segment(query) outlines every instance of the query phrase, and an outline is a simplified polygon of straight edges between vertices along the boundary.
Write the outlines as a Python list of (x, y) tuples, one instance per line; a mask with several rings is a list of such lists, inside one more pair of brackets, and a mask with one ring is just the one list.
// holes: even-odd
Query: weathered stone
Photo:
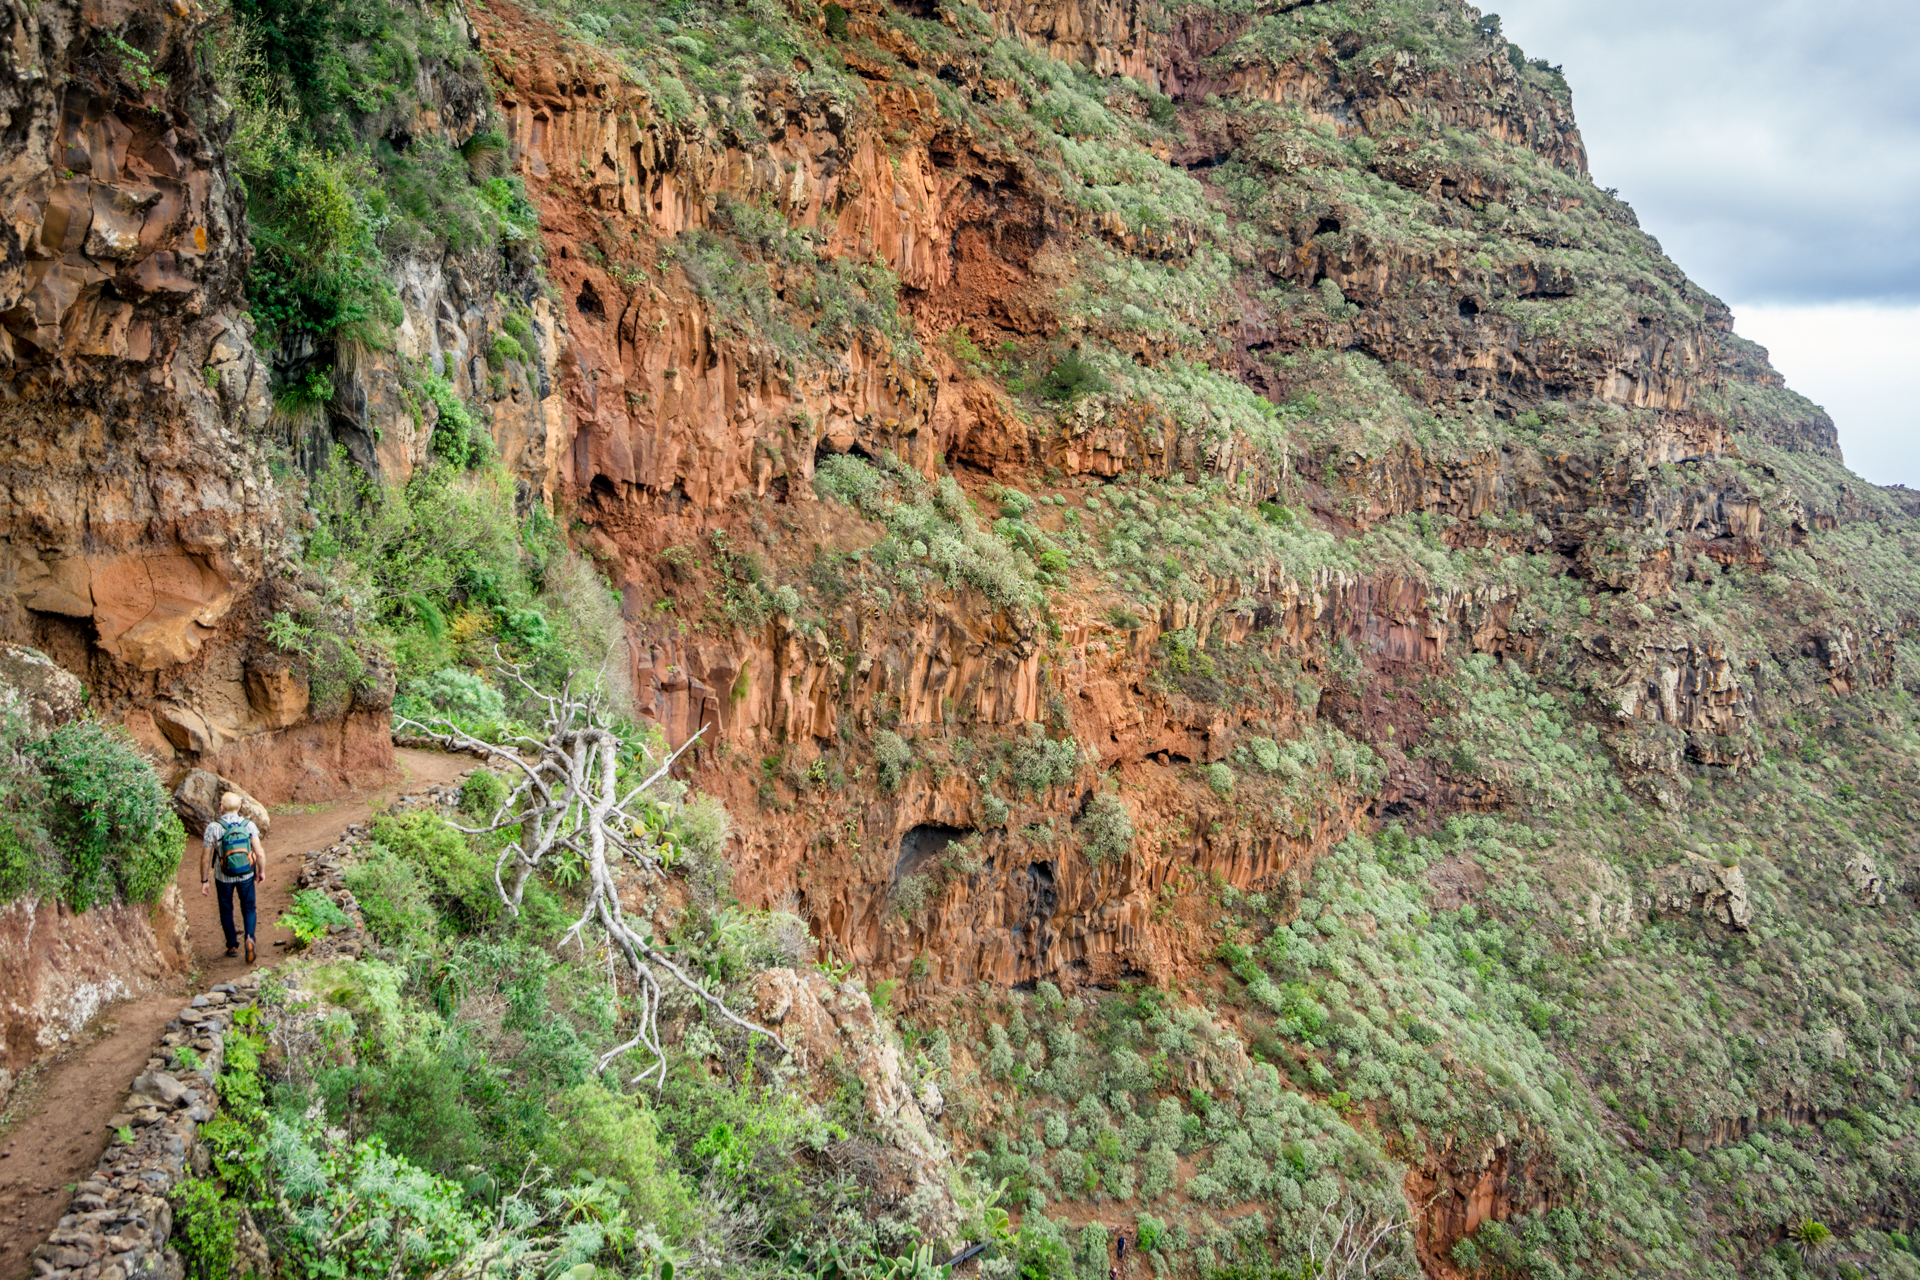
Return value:
[(1700, 913), (1734, 929), (1744, 930), (1751, 923), (1752, 909), (1744, 874), (1740, 867), (1720, 865), (1698, 854), (1688, 853), (1684, 862), (1662, 872), (1656, 881), (1653, 898), (1656, 909), (1675, 914)]
[(1863, 849), (1848, 855), (1844, 867), (1844, 872), (1851, 886), (1855, 899), (1863, 905), (1882, 906), (1887, 902), (1886, 889), (1873, 857)]
[(189, 1093), (187, 1087), (171, 1074), (163, 1071), (149, 1071), (137, 1078), (132, 1087), (134, 1093), (151, 1098), (168, 1107), (181, 1105), (187, 1100)]
[(42, 652), (20, 645), (0, 644), (0, 711), (22, 715), (36, 730), (44, 731), (79, 716), (84, 702), (84, 687), (78, 677), (60, 667)]
[(241, 812), (258, 826), (264, 835), (271, 829), (271, 816), (263, 806), (236, 783), (204, 769), (195, 769), (187, 772), (176, 786), (172, 797), (174, 808), (195, 838), (220, 816), (222, 795), (232, 793), (241, 796)]

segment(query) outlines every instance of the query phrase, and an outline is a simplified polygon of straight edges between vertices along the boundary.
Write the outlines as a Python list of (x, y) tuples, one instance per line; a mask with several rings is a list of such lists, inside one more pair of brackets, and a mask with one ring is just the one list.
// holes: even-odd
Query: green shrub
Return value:
[(423, 941), (437, 936), (441, 923), (433, 907), (431, 887), (419, 869), (376, 844), (368, 857), (345, 871), (345, 883), (356, 899), (367, 928), (379, 942), (389, 945)]
[(852, 506), (863, 515), (884, 524), (891, 536), (871, 550), (875, 564), (898, 565), (915, 590), (929, 569), (950, 585), (966, 584), (980, 590), (998, 608), (1016, 609), (1035, 606), (1042, 600), (1033, 559), (1019, 542), (1038, 547), (1033, 530), (1016, 521), (1001, 520), (991, 532), (982, 527), (970, 501), (950, 475), (929, 486), (921, 475), (889, 454), (880, 456), (882, 469), (847, 454), (823, 459), (815, 476), (816, 492)]
[(1130, 815), (1123, 801), (1112, 793), (1101, 791), (1093, 796), (1077, 825), (1086, 857), (1096, 866), (1120, 859), (1131, 850), (1135, 835)]
[(192, 1178), (179, 1186), (172, 1195), (173, 1223), (172, 1243), (184, 1262), (186, 1280), (230, 1280), (234, 1263), (241, 1207), (238, 1203), (224, 1198), (220, 1184), (209, 1178)]
[(897, 734), (887, 730), (879, 730), (873, 736), (875, 758), (882, 786), (889, 791), (897, 791), (914, 764), (914, 756), (911, 746)]
[(447, 924), (461, 932), (472, 932), (496, 920), (503, 910), (494, 878), (493, 860), (476, 852), (466, 837), (432, 812), (418, 811), (400, 816), (381, 816), (372, 824), (371, 839), (393, 857), (412, 866), (426, 882), (433, 905)]
[(447, 667), (414, 684), (408, 691), (408, 698), (427, 705), (440, 715), (463, 725), (483, 725), (497, 723), (505, 717), (504, 696), (487, 681), (472, 673)]
[(548, 1108), (552, 1122), (542, 1156), (562, 1175), (580, 1173), (610, 1179), (622, 1185), (636, 1220), (653, 1224), (668, 1242), (685, 1242), (700, 1221), (695, 1193), (673, 1164), (672, 1154), (660, 1141), (655, 1114), (643, 1099), (616, 1094), (596, 1080), (581, 1084), (553, 1099)]
[(294, 932), (297, 941), (302, 948), (307, 947), (327, 933), (331, 926), (351, 924), (350, 919), (324, 892), (306, 888), (295, 893), (291, 908), (282, 914), (280, 923)]
[(1106, 389), (1107, 383), (1097, 370), (1077, 352), (1069, 352), (1058, 360), (1041, 380), (1038, 389), (1045, 398), (1059, 402), (1070, 402), (1086, 395)]
[(1029, 793), (1037, 793), (1071, 783), (1077, 775), (1082, 762), (1083, 753), (1079, 742), (1075, 738), (1048, 739), (1038, 723), (1029, 723), (1023, 738), (1016, 740), (1009, 748), (1011, 777), (1016, 786)]
[(489, 821), (509, 797), (511, 790), (508, 780), (501, 775), (490, 770), (480, 769), (468, 775), (460, 789), (458, 807), (464, 815), (479, 822)]
[(0, 821), (0, 904), (18, 898), (58, 895), (64, 883), (64, 864), (36, 815), (30, 812), (8, 811)]
[(1219, 796), (1224, 798), (1232, 792), (1235, 784), (1235, 778), (1230, 768), (1224, 763), (1216, 762), (1207, 767), (1206, 776), (1209, 787)]
[(844, 41), (848, 35), (848, 11), (842, 6), (836, 3), (828, 3), (824, 8), (826, 34), (831, 40)]
[(477, 467), (488, 461), (493, 453), (492, 437), (483, 423), (447, 380), (432, 373), (426, 373), (420, 378), (419, 390), (436, 409), (436, 417), (430, 442), (433, 452), (457, 468)]
[(486, 361), (490, 369), (495, 372), (502, 372), (508, 363), (526, 363), (527, 354), (518, 341), (505, 333), (495, 336), (486, 353)]
[(159, 779), (126, 732), (87, 718), (60, 726), (26, 749), (44, 773), (48, 803), (47, 824), (54, 844), (66, 862), (64, 897), (77, 912), (119, 895), (128, 901), (153, 901), (175, 877), (186, 839)]

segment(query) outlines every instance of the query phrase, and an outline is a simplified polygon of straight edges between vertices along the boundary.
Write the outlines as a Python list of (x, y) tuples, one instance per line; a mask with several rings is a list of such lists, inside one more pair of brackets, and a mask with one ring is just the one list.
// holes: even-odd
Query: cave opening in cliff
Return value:
[(1480, 311), (1478, 305), (1470, 298), (1461, 298), (1458, 304), (1458, 313), (1461, 318), (1468, 319), (1476, 318)]
[(964, 839), (975, 834), (973, 829), (934, 823), (922, 823), (908, 830), (901, 838), (894, 873), (894, 884), (898, 885), (936, 862), (954, 841)]
[(850, 444), (843, 450), (834, 448), (828, 441), (824, 439), (816, 446), (815, 468), (830, 457), (843, 454), (858, 458), (869, 463), (875, 463), (873, 454), (856, 442)]
[(590, 281), (583, 281), (575, 301), (576, 308), (582, 316), (602, 320), (606, 318), (605, 306)]
[(1342, 230), (1342, 224), (1338, 216), (1326, 215), (1319, 219), (1314, 232), (1316, 236), (1326, 234), (1339, 234)]

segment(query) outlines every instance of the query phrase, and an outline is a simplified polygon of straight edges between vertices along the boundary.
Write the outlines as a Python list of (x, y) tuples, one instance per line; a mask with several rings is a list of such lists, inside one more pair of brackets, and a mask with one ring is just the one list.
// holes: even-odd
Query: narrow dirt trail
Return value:
[[(50, 1233), (67, 1208), (73, 1185), (91, 1175), (110, 1138), (106, 1125), (177, 1011), (189, 983), (184, 979), (173, 988), (119, 1004), (100, 1014), (83, 1042), (31, 1074), (8, 1101), (11, 1118), (0, 1132), (0, 1280), (27, 1280), (33, 1272), (27, 1254)], [(304, 852), (335, 842), (347, 827), (364, 821), (398, 795), (459, 779), (479, 765), (472, 757), (401, 748), (396, 751), (402, 778), (377, 792), (277, 813), (265, 838), (266, 880), (257, 893), (259, 968), (277, 962), (293, 935), (276, 924), (289, 905)], [(242, 958), (227, 958), (214, 895), (200, 895), (199, 841), (192, 837), (178, 876), (195, 959), (194, 988), (234, 980), (248, 969)]]

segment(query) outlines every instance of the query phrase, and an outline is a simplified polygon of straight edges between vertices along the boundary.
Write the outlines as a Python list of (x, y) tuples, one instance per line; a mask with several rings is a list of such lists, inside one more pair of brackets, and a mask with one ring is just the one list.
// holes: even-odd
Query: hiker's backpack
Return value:
[(250, 823), (244, 816), (236, 814), (231, 818), (222, 818), (221, 852), (223, 872), (230, 877), (242, 877), (251, 874), (252, 868)]

